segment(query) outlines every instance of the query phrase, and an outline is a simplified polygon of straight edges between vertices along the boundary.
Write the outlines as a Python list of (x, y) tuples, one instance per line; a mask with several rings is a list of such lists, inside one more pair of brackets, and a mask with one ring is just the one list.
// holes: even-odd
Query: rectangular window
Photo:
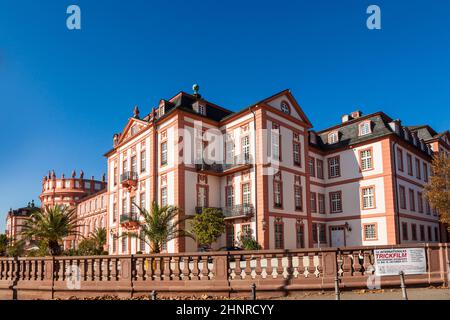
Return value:
[(421, 173), (420, 160), (417, 158), (415, 158), (416, 170), (416, 177), (417, 179), (421, 179)]
[(425, 230), (424, 225), (420, 225), (420, 241), (425, 241)]
[(315, 158), (311, 157), (309, 157), (309, 173), (311, 177), (315, 177)]
[(227, 186), (225, 187), (226, 197), (226, 206), (228, 207), (232, 207), (234, 204), (234, 190), (233, 186)]
[(413, 189), (409, 189), (409, 203), (410, 209), (411, 211), (415, 211), (415, 194)]
[(280, 181), (274, 181), (274, 206), (278, 208), (281, 208), (282, 206), (282, 186)]
[(127, 249), (127, 243), (128, 237), (123, 237), (121, 238), (122, 240), (122, 253), (126, 253)]
[[(320, 243), (325, 244), (326, 242), (326, 225), (322, 223), (313, 223), (312, 226), (313, 240), (316, 244), (318, 242), (317, 240), (319, 237)], [(318, 234), (319, 232), (319, 236), (318, 238)]]
[(271, 132), (272, 153), (272, 158), (276, 160), (280, 160), (280, 129), (278, 125), (273, 124)]
[(303, 248), (305, 247), (304, 236), (304, 225), (300, 224), (297, 224), (296, 227), (296, 247), (299, 248)]
[(137, 210), (135, 205), (136, 201), (136, 197), (134, 196), (133, 195), (130, 199), (130, 209), (129, 213), (130, 212), (133, 219), (137, 218), (136, 217), (136, 212)]
[(112, 219), (113, 223), (117, 221), (117, 204), (115, 201), (113, 204), (113, 215)]
[(127, 202), (126, 198), (123, 198), (122, 201), (122, 214), (124, 214), (124, 215), (128, 213), (127, 210)]
[(405, 187), (403, 186), (399, 186), (399, 194), (400, 208), (402, 209), (406, 209), (406, 194)]
[(333, 213), (338, 213), (342, 212), (342, 193), (339, 191), (335, 192), (331, 192), (329, 193), (330, 201), (330, 212)]
[(161, 206), (166, 206), (168, 205), (167, 192), (167, 187), (162, 187), (161, 190)]
[(143, 193), (140, 193), (140, 208), (142, 209), (146, 209), (146, 196), (145, 192), (141, 192)]
[(113, 253), (116, 253), (117, 249), (117, 239), (114, 235), (113, 237), (112, 242), (112, 249)]
[(421, 192), (417, 192), (418, 209), (419, 214), (424, 212), (423, 203), (423, 194)]
[(141, 164), (141, 173), (145, 172), (146, 170), (146, 154), (145, 149), (143, 152), (142, 150), (140, 154)]
[(310, 199), (311, 212), (314, 213), (318, 212), (317, 211), (317, 201), (316, 194), (315, 192), (311, 192), (310, 195), (311, 198)]
[(137, 161), (136, 156), (132, 156), (131, 159), (131, 171), (133, 172), (137, 172)]
[(363, 209), (368, 209), (375, 208), (375, 187), (365, 187), (363, 188), (362, 189), (362, 197)]
[(234, 164), (234, 151), (235, 145), (233, 140), (231, 139), (233, 138), (228, 138), (228, 140), (226, 142), (226, 147), (225, 145), (226, 153), (226, 164)]
[(126, 160), (124, 160), (122, 164), (122, 173), (124, 173), (128, 171), (128, 161)]
[(293, 142), (293, 159), (294, 165), (299, 166), (301, 166), (301, 147), (299, 142)]
[(197, 191), (197, 207), (207, 207), (208, 205), (207, 194), (207, 190), (206, 186), (200, 185), (199, 184)]
[(376, 240), (377, 238), (377, 231), (376, 224), (365, 224), (364, 227), (364, 240)]
[(116, 186), (118, 182), (118, 171), (117, 167), (114, 167), (113, 179), (113, 183), (115, 187)]
[(434, 227), (434, 241), (439, 242), (439, 237), (438, 228), (436, 227)]
[(407, 171), (408, 175), (412, 176), (413, 174), (412, 158), (411, 154), (407, 153)]
[(167, 143), (166, 141), (161, 143), (161, 166), (167, 165), (168, 157)]
[(429, 241), (431, 242), (432, 240), (432, 231), (431, 226), (427, 226), (428, 240)]
[(428, 167), (426, 163), (424, 161), (423, 165), (423, 169), (424, 181), (427, 182), (428, 182)]
[(404, 170), (403, 157), (403, 153), (402, 149), (398, 148), (397, 149), (397, 164), (398, 170), (403, 172)]
[(411, 236), (413, 241), (417, 241), (417, 228), (416, 224), (411, 224)]
[(406, 222), (403, 222), (402, 225), (402, 239), (404, 240), (408, 240), (408, 226)]
[(278, 222), (275, 221), (274, 227), (275, 239), (275, 249), (284, 249), (284, 224), (281, 222), (282, 223)]
[(234, 247), (235, 245), (235, 232), (234, 225), (232, 224), (227, 224), (226, 227), (226, 243), (227, 247)]
[(145, 236), (144, 233), (141, 233), (140, 236), (140, 250), (143, 254), (144, 252), (145, 254), (146, 248)]
[(326, 213), (325, 210), (325, 195), (319, 193), (318, 196), (318, 209), (320, 214), (324, 214)]
[(244, 183), (242, 186), (242, 203), (245, 204), (249, 204), (251, 203), (250, 190), (250, 183)]
[(367, 149), (365, 150), (361, 150), (360, 153), (360, 158), (361, 170), (364, 171), (373, 169), (372, 153), (372, 149)]
[(245, 237), (252, 237), (253, 232), (251, 228), (250, 224), (243, 224), (242, 227), (242, 235)]
[(317, 173), (317, 178), (322, 179), (324, 178), (323, 163), (323, 161), (319, 159), (316, 159)]
[(303, 210), (302, 203), (303, 205), (302, 196), (302, 187), (297, 185), (295, 185), (294, 188), (294, 192), (295, 208), (296, 210), (303, 211)]
[(250, 141), (249, 136), (246, 136), (242, 138), (241, 143), (243, 159), (244, 163), (245, 162), (249, 161), (250, 157)]
[(329, 178), (335, 178), (340, 176), (340, 157), (338, 156), (334, 156), (336, 157), (329, 158), (328, 161), (328, 174)]
[(430, 204), (428, 200), (425, 200), (426, 208), (426, 213), (427, 215), (431, 215), (431, 208)]

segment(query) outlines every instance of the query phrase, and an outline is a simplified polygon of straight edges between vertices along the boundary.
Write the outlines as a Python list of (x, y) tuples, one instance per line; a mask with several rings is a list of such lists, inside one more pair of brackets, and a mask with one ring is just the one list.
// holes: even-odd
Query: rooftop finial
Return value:
[(200, 88), (198, 84), (194, 84), (192, 88), (194, 92), (194, 96), (198, 97), (196, 98), (201, 98), (201, 94), (200, 96), (199, 91)]
[(134, 118), (138, 118), (139, 120), (139, 109), (137, 105), (134, 107), (134, 113), (133, 111), (134, 117)]

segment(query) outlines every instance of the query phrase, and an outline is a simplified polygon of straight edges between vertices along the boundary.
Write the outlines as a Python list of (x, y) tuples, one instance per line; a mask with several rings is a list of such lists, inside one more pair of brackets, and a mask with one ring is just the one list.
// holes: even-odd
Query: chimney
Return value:
[(342, 116), (341, 119), (342, 123), (349, 122), (347, 121), (351, 120), (351, 116), (347, 114), (346, 114)]
[(351, 117), (354, 119), (360, 118), (362, 116), (362, 112), (359, 110), (355, 110), (357, 111), (353, 111), (351, 114)]

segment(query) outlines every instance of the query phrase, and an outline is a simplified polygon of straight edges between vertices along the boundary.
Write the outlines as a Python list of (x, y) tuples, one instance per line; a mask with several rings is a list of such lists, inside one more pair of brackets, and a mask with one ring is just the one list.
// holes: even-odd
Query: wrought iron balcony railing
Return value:
[[(240, 204), (238, 205), (228, 206), (221, 208), (214, 208), (221, 210), (224, 217), (225, 218), (245, 217), (249, 217), (253, 215), (254, 213), (254, 206), (251, 204)], [(209, 207), (196, 207), (196, 213), (198, 214), (202, 213), (203, 209), (207, 208), (211, 208)]]
[(133, 212), (129, 213), (120, 215), (120, 222), (121, 224), (132, 223), (138, 223), (139, 221), (138, 213), (136, 212)]
[(138, 173), (134, 171), (127, 171), (120, 175), (120, 183), (126, 187), (132, 186), (136, 186), (138, 178)]
[(237, 205), (229, 206), (223, 208), (222, 210), (225, 218), (242, 217), (240, 216), (248, 217), (253, 215), (254, 213), (254, 206), (251, 204), (241, 204)]
[(228, 159), (223, 163), (213, 163), (209, 164), (204, 162), (205, 163), (196, 164), (196, 169), (199, 171), (208, 171), (213, 172), (220, 173), (233, 168), (240, 166), (247, 166), (252, 164), (253, 163), (253, 159), (251, 155), (247, 153), (243, 153), (245, 154), (238, 155), (234, 157), (229, 162)]

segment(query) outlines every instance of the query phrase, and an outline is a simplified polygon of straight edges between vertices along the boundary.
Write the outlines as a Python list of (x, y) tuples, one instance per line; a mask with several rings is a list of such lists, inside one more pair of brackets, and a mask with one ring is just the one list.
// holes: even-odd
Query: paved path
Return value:
[[(341, 292), (341, 300), (402, 300), (402, 293), (400, 289), (387, 289), (370, 292), (366, 291), (353, 291)], [(441, 288), (416, 288), (414, 289), (407, 289), (407, 293), (409, 300), (450, 300), (450, 290), (447, 288), (439, 289)], [(312, 292), (300, 294), (295, 294), (279, 299), (290, 300), (334, 300), (335, 298), (334, 292), (326, 292), (322, 293)]]

